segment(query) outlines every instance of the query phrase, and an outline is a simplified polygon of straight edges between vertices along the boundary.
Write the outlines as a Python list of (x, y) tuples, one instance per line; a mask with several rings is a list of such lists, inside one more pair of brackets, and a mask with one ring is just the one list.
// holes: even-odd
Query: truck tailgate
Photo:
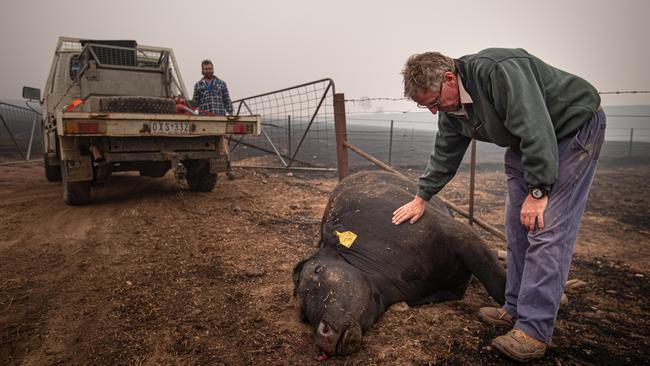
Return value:
[(57, 117), (57, 133), (62, 136), (168, 136), (179, 137), (214, 136), (232, 134), (246, 134), (259, 135), (261, 130), (261, 119), (260, 115), (238, 116), (198, 116), (178, 114), (111, 113), (63, 112), (58, 112)]

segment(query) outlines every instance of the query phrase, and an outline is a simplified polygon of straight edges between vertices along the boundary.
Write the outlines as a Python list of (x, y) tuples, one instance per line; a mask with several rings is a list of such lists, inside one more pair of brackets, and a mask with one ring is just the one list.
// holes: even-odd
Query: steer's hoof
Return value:
[(398, 302), (400, 303), (393, 304), (390, 308), (391, 311), (404, 312), (408, 310), (409, 308), (408, 304), (405, 302)]
[(567, 295), (563, 293), (561, 297), (560, 303), (560, 307), (564, 307), (568, 305), (569, 301)]

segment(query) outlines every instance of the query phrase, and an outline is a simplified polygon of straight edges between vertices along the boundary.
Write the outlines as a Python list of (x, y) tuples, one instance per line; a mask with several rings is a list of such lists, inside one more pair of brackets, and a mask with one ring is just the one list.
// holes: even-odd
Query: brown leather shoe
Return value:
[(520, 329), (514, 328), (506, 334), (495, 338), (492, 342), (492, 346), (505, 355), (513, 359), (521, 362), (525, 362), (542, 357), (547, 349), (547, 345), (543, 342), (536, 339), (530, 336)]
[(508, 314), (503, 308), (491, 307), (481, 307), (478, 312), (480, 319), (489, 324), (494, 325), (499, 325), (510, 326), (514, 325), (515, 321), (513, 317)]

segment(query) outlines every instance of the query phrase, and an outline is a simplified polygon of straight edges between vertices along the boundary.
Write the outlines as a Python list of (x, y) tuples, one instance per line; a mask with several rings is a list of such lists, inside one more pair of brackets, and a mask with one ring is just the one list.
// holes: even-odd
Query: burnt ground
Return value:
[[(0, 166), (0, 365), (112, 364), (178, 365), (318, 364), (309, 327), (299, 322), (292, 294), (291, 270), (296, 262), (312, 253), (326, 199), (336, 183), (334, 176), (268, 171), (237, 170), (237, 180), (222, 179), (212, 193), (194, 193), (179, 188), (170, 176), (158, 180), (121, 174), (94, 191), (95, 204), (85, 207), (67, 207), (62, 201), (60, 184), (45, 182), (40, 165)], [(587, 285), (569, 294), (569, 305), (560, 311), (552, 347), (536, 365), (637, 365), (650, 364), (650, 271), (647, 266), (650, 256), (649, 191), (650, 165), (640, 162), (636, 164), (603, 164), (596, 178), (579, 237), (570, 278), (585, 280)], [(355, 355), (324, 361), (334, 365), (399, 364), (428, 365), (499, 365), (511, 363), (489, 347), (490, 339), (508, 330), (479, 323), (475, 314), (480, 306), (494, 304), (480, 284), (473, 282), (463, 300), (389, 311), (364, 337), (364, 348)], [(500, 171), (487, 169), (478, 171), (477, 215), (501, 229), (505, 178)], [(442, 194), (461, 206), (467, 207), (467, 172), (462, 172)], [(504, 249), (503, 243), (483, 233), (491, 246)]]

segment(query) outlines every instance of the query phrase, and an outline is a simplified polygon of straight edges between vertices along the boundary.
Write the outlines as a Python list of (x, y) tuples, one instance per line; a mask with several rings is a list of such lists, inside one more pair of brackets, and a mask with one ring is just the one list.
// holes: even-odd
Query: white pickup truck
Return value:
[[(211, 191), (216, 184), (218, 172), (226, 171), (229, 159), (226, 135), (237, 134), (260, 134), (260, 115), (238, 116), (217, 116), (193, 110), (186, 102), (187, 94), (172, 49), (139, 45), (134, 41), (99, 41), (60, 37), (58, 42), (43, 95), (43, 133), (45, 174), (49, 181), (63, 181), (63, 201), (74, 206), (91, 203), (91, 187), (108, 179), (113, 171), (139, 171), (142, 176), (162, 177), (172, 168), (178, 179), (185, 179), (192, 190)], [(23, 97), (40, 100), (41, 93), (39, 89), (24, 87)]]

